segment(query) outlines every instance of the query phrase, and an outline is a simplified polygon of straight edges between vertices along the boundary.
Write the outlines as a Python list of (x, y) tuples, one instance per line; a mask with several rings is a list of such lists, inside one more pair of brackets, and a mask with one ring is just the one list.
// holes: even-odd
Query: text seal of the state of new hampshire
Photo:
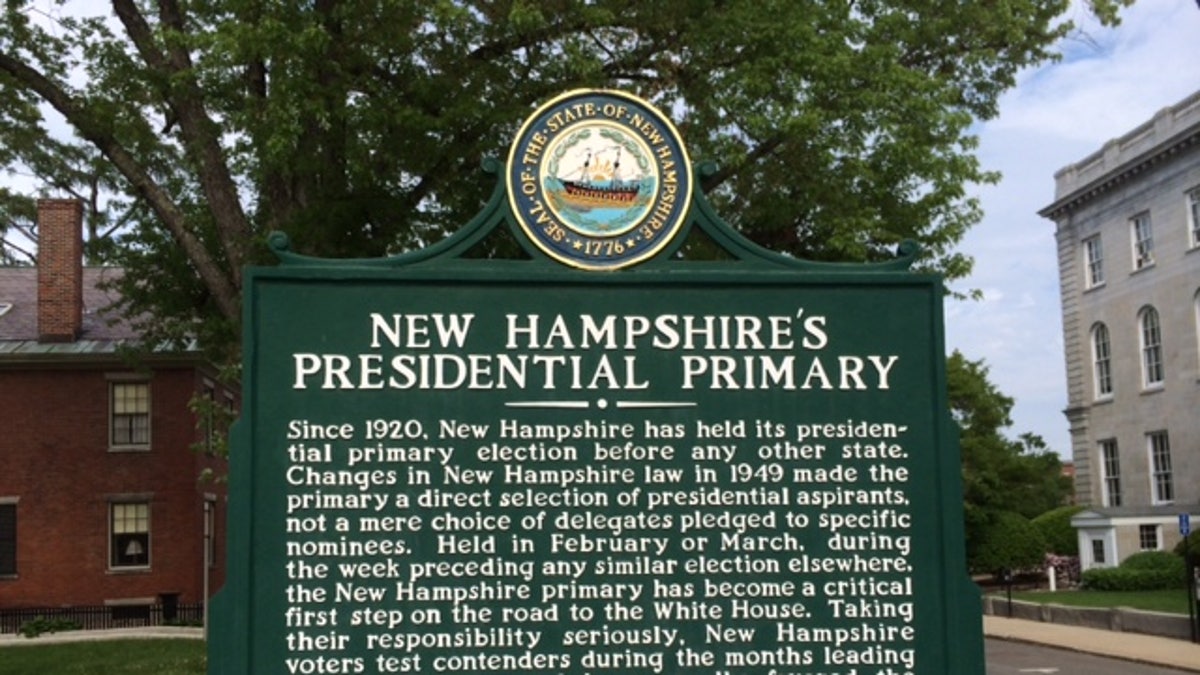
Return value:
[(614, 270), (644, 262), (666, 247), (685, 222), (693, 188), (691, 165), (681, 138), (669, 119), (648, 103), (623, 92), (603, 90), (579, 90), (563, 94), (539, 107), (524, 123), (510, 149), (505, 183), (514, 216), (527, 237), (546, 255), (566, 265), (589, 270)]

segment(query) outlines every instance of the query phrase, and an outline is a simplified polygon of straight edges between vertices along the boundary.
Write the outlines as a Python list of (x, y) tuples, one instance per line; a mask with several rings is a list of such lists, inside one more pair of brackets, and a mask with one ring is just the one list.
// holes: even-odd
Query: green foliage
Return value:
[(1131, 555), (1122, 562), (1120, 567), (1127, 570), (1148, 571), (1161, 571), (1165, 573), (1176, 575), (1180, 579), (1184, 579), (1184, 562), (1182, 558), (1170, 552), (1164, 551), (1142, 551)]
[(1005, 570), (1017, 571), (1037, 568), (1044, 559), (1046, 545), (1040, 531), (1024, 516), (1011, 512), (1003, 512), (996, 515), (985, 532), (982, 542), (978, 544), (968, 561), (972, 570), (996, 573)]
[(1177, 577), (1162, 570), (1141, 570), (1118, 567), (1116, 568), (1093, 568), (1082, 573), (1081, 588), (1093, 591), (1147, 591), (1180, 588), (1184, 587), (1184, 579), (1181, 572)]
[[(913, 238), (924, 246), (920, 266), (962, 280), (972, 262), (953, 249), (982, 213), (964, 187), (998, 178), (979, 164), (972, 124), (996, 116), (999, 98), (1020, 71), (1050, 58), (1053, 43), (1071, 30), (1065, 0), (957, 4), (951, 13), (937, 3), (898, 2), (842, 3), (595, 0), (588, 3), (373, 1), (298, 3), (189, 2), (160, 13), (132, 0), (70, 4), (47, 14), (34, 3), (17, 0), (0, 8), (0, 165), (33, 172), (43, 189), (86, 199), (91, 256), (126, 267), (121, 286), (128, 315), (155, 317), (146, 327), (153, 342), (196, 337), (220, 359), (236, 358), (242, 268), (268, 262), (263, 244), (270, 230), (287, 230), (297, 251), (332, 257), (378, 256), (425, 246), (463, 225), (478, 211), (493, 184), (476, 169), (483, 155), (504, 156), (512, 134), (533, 106), (563, 91), (584, 87), (620, 88), (649, 99), (676, 119), (694, 160), (712, 160), (721, 168), (702, 184), (723, 215), (749, 237), (776, 251), (819, 260), (864, 261), (890, 257), (899, 241)], [(61, 115), (75, 135), (62, 139), (42, 118), (47, 107)], [(1098, 16), (1114, 22), (1120, 0), (1094, 0)], [(14, 196), (13, 204), (28, 211), (28, 196)]]
[(1063, 506), (1038, 515), (1032, 521), (1042, 534), (1048, 548), (1048, 552), (1063, 556), (1078, 556), (1078, 540), (1077, 531), (1071, 525), (1070, 521), (1073, 516), (1083, 510), (1083, 506)]
[[(229, 430), (238, 413), (231, 408), (228, 401), (214, 397), (211, 390), (196, 393), (189, 401), (189, 408), (196, 418), (196, 426), (200, 440), (191, 445), (191, 451), (211, 456), (229, 457)], [(207, 472), (201, 477), (206, 480), (221, 481), (225, 478)], [(235, 374), (225, 374), (229, 381), (235, 381)]]
[(947, 387), (951, 416), (959, 427), (964, 495), (964, 514), (968, 560), (978, 559), (1005, 514), (1016, 513), (1028, 519), (1062, 506), (1071, 490), (1071, 481), (1062, 474), (1061, 460), (1037, 436), (1025, 435), (1015, 442), (1004, 436), (1003, 430), (1011, 424), (1010, 414), (1014, 400), (999, 391), (988, 379), (988, 368), (980, 361), (971, 361), (955, 350), (947, 360)]
[(1084, 589), (1099, 591), (1146, 591), (1182, 588), (1186, 585), (1184, 561), (1181, 557), (1167, 551), (1143, 551), (1130, 556), (1116, 568), (1106, 568), (1092, 569), (1083, 573), (1081, 583)]
[(1200, 531), (1192, 531), (1188, 536), (1184, 538), (1175, 546), (1174, 551), (1176, 555), (1185, 556), (1189, 549), (1192, 556), (1194, 564), (1200, 564)]
[(62, 675), (202, 675), (206, 672), (205, 645), (203, 640), (179, 639), (139, 639), (135, 640), (113, 640), (44, 644), (33, 644), (5, 648), (0, 659), (0, 675), (27, 675), (34, 673)]
[(1087, 4), (1094, 14), (1106, 25), (1116, 25), (1120, 23), (1119, 10), (1134, 4), (1134, 0), (1089, 0)]
[(1174, 589), (1155, 591), (1091, 591), (1072, 589), (1051, 593), (1044, 590), (1032, 591), (1018, 591), (1013, 593), (1014, 600), (1044, 604), (1053, 604), (1077, 607), (1095, 607), (1102, 608), (1125, 607), (1144, 611), (1161, 612), (1187, 615), (1189, 599), (1186, 594)]
[(76, 630), (80, 630), (83, 627), (77, 622), (69, 619), (59, 618), (50, 619), (43, 617), (36, 617), (36, 618), (21, 625), (19, 629), (20, 634), (27, 638), (34, 638), (44, 634)]

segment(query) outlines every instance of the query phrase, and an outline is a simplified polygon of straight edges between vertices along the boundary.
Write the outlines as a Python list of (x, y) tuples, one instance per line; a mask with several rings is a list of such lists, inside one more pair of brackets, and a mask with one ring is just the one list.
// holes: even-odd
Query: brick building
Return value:
[(225, 462), (202, 449), (208, 433), (188, 407), (195, 396), (208, 396), (218, 405), (234, 408), (235, 394), (219, 386), (211, 368), (193, 351), (162, 351), (133, 359), (125, 348), (137, 338), (130, 326), (104, 313), (113, 296), (99, 286), (121, 270), (82, 267), (82, 207), (69, 199), (39, 201), (39, 266), (0, 268), (0, 609), (73, 605), (143, 606), (161, 601), (200, 602), (206, 587), (216, 590), (224, 579), (223, 553), (214, 542), (223, 542), (225, 501), (223, 485), (200, 479), (206, 469), (223, 475)]

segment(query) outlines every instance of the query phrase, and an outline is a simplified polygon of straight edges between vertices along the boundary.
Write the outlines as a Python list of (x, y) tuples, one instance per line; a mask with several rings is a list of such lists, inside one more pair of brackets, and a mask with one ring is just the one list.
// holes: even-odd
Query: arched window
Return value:
[(1143, 383), (1145, 387), (1161, 386), (1164, 376), (1164, 371), (1162, 359), (1162, 337), (1159, 316), (1156, 310), (1152, 307), (1146, 307), (1139, 314), (1139, 324), (1142, 361)]
[(1102, 323), (1098, 323), (1093, 326), (1091, 336), (1095, 398), (1106, 398), (1112, 396), (1113, 390), (1111, 367), (1111, 347), (1108, 328)]

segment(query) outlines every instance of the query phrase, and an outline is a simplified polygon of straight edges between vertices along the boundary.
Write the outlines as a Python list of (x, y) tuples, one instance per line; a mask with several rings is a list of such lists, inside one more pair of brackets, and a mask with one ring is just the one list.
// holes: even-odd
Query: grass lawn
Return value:
[[(1012, 599), (1045, 604), (1050, 603), (1070, 606), (1087, 607), (1127, 607), (1141, 610), (1172, 613), (1185, 615), (1189, 613), (1187, 591), (1182, 588), (1175, 590), (1125, 592), (1108, 592), (1073, 590), (1058, 591), (1053, 593), (1046, 591), (1013, 591)], [(994, 596), (1003, 598), (1007, 595), (1002, 592), (993, 592)]]
[(58, 675), (204, 675), (206, 669), (205, 642), (194, 639), (150, 639), (38, 644), (35, 637), (29, 643), (0, 649), (0, 675), (27, 675), (40, 673)]

